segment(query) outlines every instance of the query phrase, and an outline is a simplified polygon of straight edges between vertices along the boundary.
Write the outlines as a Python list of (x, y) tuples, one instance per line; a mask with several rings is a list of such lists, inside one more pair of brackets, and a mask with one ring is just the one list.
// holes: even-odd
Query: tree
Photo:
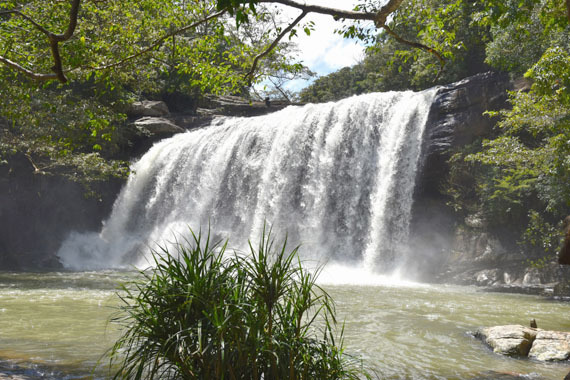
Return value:
[(485, 45), (483, 41), (490, 39), (486, 28), (472, 23), (472, 14), (481, 10), (480, 3), (460, 2), (453, 0), (410, 0), (402, 5), (389, 23), (392, 29), (408, 40), (419, 39), (422, 43), (437, 47), (447, 59), (446, 67), (437, 75), (440, 69), (438, 60), (428, 52), (415, 49), (392, 38), (389, 34), (382, 32), (375, 36), (372, 45), (367, 48), (365, 57), (361, 62), (350, 68), (345, 68), (329, 75), (318, 79), (310, 86), (301, 91), (301, 100), (314, 102), (335, 100), (351, 95), (369, 92), (412, 89), (419, 90), (441, 84), (452, 82), (488, 69), (485, 63)]
[[(113, 63), (105, 63), (90, 66), (83, 62), (88, 54), (76, 54), (86, 50), (80, 45), (86, 42), (86, 36), (76, 32), (78, 21), (84, 21), (92, 17), (96, 18), (103, 12), (110, 12), (114, 16), (121, 13), (121, 7), (109, 7), (107, 1), (103, 6), (97, 2), (83, 2), (79, 0), (72, 0), (70, 4), (54, 4), (46, 17), (38, 13), (33, 1), (9, 1), (2, 5), (0, 16), (9, 17), (3, 24), (2, 35), (10, 41), (14, 41), (13, 35), (21, 34), (13, 25), (23, 27), (27, 34), (32, 29), (34, 35), (23, 39), (35, 45), (48, 45), (51, 52), (51, 74), (32, 67), (46, 67), (46, 56), (36, 62), (25, 62), (33, 68), (27, 67), (16, 58), (10, 48), (8, 54), (0, 55), (0, 62), (9, 67), (35, 80), (51, 80), (56, 79), (66, 83), (68, 74), (80, 68), (102, 69), (121, 65), (155, 49), (166, 41), (183, 32), (197, 27), (209, 21), (219, 18), (227, 12), (234, 15), (238, 25), (248, 22), (263, 3), (278, 3), (301, 10), (301, 14), (285, 28), (281, 29), (273, 41), (265, 49), (254, 56), (247, 78), (251, 82), (260, 60), (268, 55), (275, 49), (282, 38), (293, 31), (294, 27), (309, 13), (313, 12), (330, 15), (337, 19), (348, 19), (362, 21), (372, 21), (379, 28), (383, 29), (400, 42), (428, 51), (438, 58), (443, 66), (443, 57), (434, 49), (420, 43), (408, 41), (393, 32), (386, 22), (389, 15), (397, 10), (404, 0), (391, 0), (385, 5), (379, 8), (373, 3), (358, 7), (366, 10), (346, 11), (325, 7), (301, 4), (291, 0), (261, 1), (221, 0), (217, 1), (218, 12), (207, 11), (203, 13), (203, 17), (193, 22), (181, 24), (174, 11), (180, 5), (176, 2), (164, 1), (149, 2), (144, 0), (140, 5), (139, 10), (147, 21), (149, 16), (162, 16), (156, 18), (171, 29), (160, 37), (156, 36), (145, 48), (132, 52), (127, 44), (121, 45), (129, 54), (125, 54)], [(65, 69), (62, 55), (62, 46), (66, 46), (66, 51), (73, 51), (77, 61), (69, 60), (70, 67)], [(364, 36), (366, 29), (353, 26), (344, 31), (345, 36)], [(136, 23), (132, 28), (131, 41), (120, 42), (135, 42), (132, 37), (139, 37)], [(80, 35), (79, 40), (80, 44), (74, 43), (76, 33)], [(65, 32), (61, 33), (53, 32), (65, 26)], [(169, 17), (169, 12), (173, 12), (173, 17)], [(203, 7), (204, 12), (209, 7)], [(205, 1), (197, 4), (209, 3)]]
[(247, 93), (248, 80), (259, 81), (273, 74), (296, 75), (305, 69), (298, 62), (287, 59), (294, 46), (285, 43), (277, 44), (259, 65), (258, 73), (249, 79), (245, 75), (257, 54), (263, 50), (280, 24), (261, 8), (249, 17), (256, 21), (238, 28), (230, 17), (223, 17), (226, 11), (216, 11), (213, 1), (129, 0), (52, 2), (47, 6), (40, 0), (2, 1), (0, 9), (0, 96), (3, 100), (0, 106), (0, 135), (0, 155), (6, 157), (16, 153), (24, 154), (39, 173), (60, 173), (75, 179), (98, 179), (111, 174), (125, 175), (128, 171), (124, 163), (112, 160), (135, 132), (126, 125), (125, 111), (128, 104), (143, 94), (152, 97), (174, 92), (195, 96), (206, 93)]

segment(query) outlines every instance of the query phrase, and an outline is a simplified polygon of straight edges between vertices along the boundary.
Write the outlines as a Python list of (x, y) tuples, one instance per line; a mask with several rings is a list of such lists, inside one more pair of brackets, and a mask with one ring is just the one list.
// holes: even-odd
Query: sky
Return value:
[[(298, 56), (309, 69), (321, 76), (348, 66), (352, 66), (363, 58), (364, 46), (354, 40), (345, 39), (340, 35), (333, 32), (343, 24), (335, 22), (331, 16), (311, 13), (300, 24), (310, 21), (315, 21), (315, 29), (308, 37), (302, 30), (298, 30), (298, 36), (291, 40), (297, 44), (299, 51)], [(347, 10), (352, 10), (359, 0), (308, 0), (304, 3), (319, 5)], [(285, 87), (290, 90), (297, 91), (309, 84), (307, 80), (296, 80), (288, 83)], [(282, 7), (284, 15), (293, 19), (300, 14), (300, 10), (287, 7)]]

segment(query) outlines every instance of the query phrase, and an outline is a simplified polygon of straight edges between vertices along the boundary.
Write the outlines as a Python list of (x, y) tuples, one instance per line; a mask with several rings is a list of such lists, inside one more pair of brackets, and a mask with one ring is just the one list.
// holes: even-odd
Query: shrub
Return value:
[(270, 231), (266, 235), (265, 230), (256, 249), (250, 242), (250, 254), (228, 253), (227, 242), (211, 243), (209, 232), (204, 240), (200, 233), (176, 242), (170, 250), (164, 246), (152, 252), (153, 268), (139, 272), (141, 277), (123, 286), (122, 305), (118, 314), (111, 320), (123, 326), (123, 334), (110, 352), (111, 363), (118, 362), (120, 368), (113, 378), (145, 379), (356, 379), (361, 376), (370, 377), (357, 360), (344, 354), (342, 344), (342, 329), (337, 340), (334, 303), (328, 294), (315, 283), (318, 274), (303, 269), (296, 248), (287, 254), (286, 241), (276, 250)]

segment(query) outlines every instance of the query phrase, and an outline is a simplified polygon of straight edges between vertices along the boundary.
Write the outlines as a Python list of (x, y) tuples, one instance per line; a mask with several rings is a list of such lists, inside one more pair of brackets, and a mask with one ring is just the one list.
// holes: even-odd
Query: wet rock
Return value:
[(476, 281), (478, 285), (482, 286), (486, 286), (495, 284), (500, 278), (501, 274), (498, 269), (486, 269), (488, 270), (483, 270), (477, 273), (476, 274)]
[(528, 355), (531, 358), (542, 361), (562, 361), (567, 360), (570, 356), (570, 333), (566, 332), (550, 331), (539, 330)]
[(152, 136), (155, 135), (169, 134), (182, 132), (185, 130), (169, 120), (164, 118), (156, 117), (144, 117), (139, 119), (134, 122), (135, 127), (144, 133)]
[(163, 101), (152, 101), (145, 100), (139, 101), (133, 103), (127, 113), (132, 116), (151, 116), (155, 117), (166, 116), (170, 114), (168, 107)]
[(537, 335), (538, 330), (520, 325), (508, 325), (504, 326), (497, 326), (488, 328), (484, 328), (477, 331), (476, 336), (481, 339), (492, 348), (494, 353), (509, 356), (527, 356)]
[(477, 214), (472, 214), (467, 216), (464, 221), (465, 225), (469, 227), (474, 228), (480, 229), (486, 227), (487, 224), (482, 213), (475, 213)]
[(532, 359), (540, 361), (567, 361), (570, 357), (570, 332), (550, 331), (537, 328), (531, 328), (520, 325), (507, 325), (479, 329), (475, 335), (491, 347), (495, 353), (509, 356), (522, 357), (527, 356)]
[(553, 291), (553, 296), (560, 297), (569, 297), (570, 295), (570, 281), (561, 281), (554, 286)]
[(525, 274), (523, 278), (522, 285), (525, 286), (538, 285), (542, 284), (541, 278), (539, 270), (535, 268), (530, 268)]
[(72, 230), (80, 232), (99, 231), (101, 227), (101, 221), (108, 217), (114, 202), (124, 182), (122, 178), (90, 183), (92, 190), (99, 196), (95, 197), (87, 197), (83, 186), (64, 177), (38, 174), (23, 153), (6, 157), (6, 163), (0, 166), (0, 270), (60, 270), (61, 266), (56, 254), (62, 242)]

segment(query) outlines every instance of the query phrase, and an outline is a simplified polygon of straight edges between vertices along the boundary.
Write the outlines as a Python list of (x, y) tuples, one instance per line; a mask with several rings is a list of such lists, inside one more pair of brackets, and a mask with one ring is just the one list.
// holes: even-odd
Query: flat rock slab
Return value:
[(177, 133), (184, 132), (184, 129), (173, 123), (169, 120), (164, 118), (156, 117), (144, 117), (139, 119), (134, 122), (136, 128), (144, 132), (146, 132), (152, 135), (163, 134)]
[(141, 101), (135, 102), (130, 106), (130, 108), (127, 113), (133, 116), (166, 116), (170, 114), (168, 107), (163, 101), (152, 101), (145, 100)]
[(537, 335), (537, 329), (521, 326), (523, 325), (507, 325), (505, 326), (498, 326), (480, 329), (476, 334), (476, 335), (492, 348), (494, 353), (510, 356), (527, 356)]
[(479, 329), (475, 335), (492, 348), (495, 353), (508, 356), (521, 357), (527, 357), (541, 361), (567, 361), (570, 357), (570, 332), (549, 331), (540, 329), (527, 327), (520, 325), (505, 325)]
[(531, 349), (528, 355), (531, 358), (542, 361), (566, 361), (570, 356), (570, 333), (566, 332), (550, 331), (539, 331), (534, 341)]

